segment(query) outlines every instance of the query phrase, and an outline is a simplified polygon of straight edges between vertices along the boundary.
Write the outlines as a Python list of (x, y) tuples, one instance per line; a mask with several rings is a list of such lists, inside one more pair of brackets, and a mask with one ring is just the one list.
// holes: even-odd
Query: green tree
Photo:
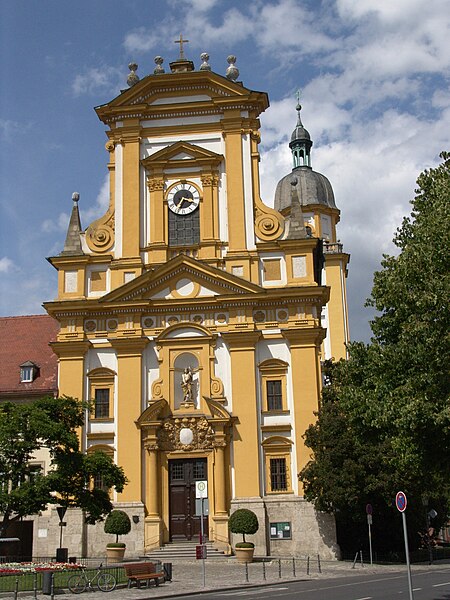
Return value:
[[(4, 536), (9, 524), (22, 518), (43, 511), (48, 504), (58, 504), (70, 507), (79, 507), (86, 511), (86, 521), (91, 524), (103, 518), (113, 508), (107, 492), (92, 486), (92, 480), (100, 474), (106, 487), (113, 487), (120, 492), (126, 483), (126, 478), (121, 467), (114, 464), (109, 456), (101, 452), (85, 454), (80, 451), (77, 431), (83, 424), (86, 405), (73, 398), (65, 397), (59, 398), (47, 397), (28, 404), (5, 403), (0, 405), (0, 513), (2, 517), (0, 524), (0, 537)], [(42, 449), (48, 449), (52, 466), (46, 473), (32, 461), (35, 453)]]
[(424, 497), (439, 513), (436, 525), (446, 520), (450, 507), (450, 482), (447, 474), (450, 461), (450, 418), (448, 369), (449, 359), (449, 292), (450, 162), (448, 153), (443, 153), (441, 165), (420, 175), (411, 214), (404, 219), (393, 240), (400, 252), (395, 256), (384, 256), (381, 270), (375, 273), (372, 294), (367, 303), (379, 312), (371, 324), (373, 336), (370, 344), (356, 343), (349, 344), (349, 360), (330, 366), (330, 385), (325, 387), (317, 421), (305, 434), (306, 445), (313, 450), (313, 457), (299, 475), (304, 484), (306, 497), (314, 502), (319, 509), (335, 512), (339, 520), (347, 522), (363, 518), (365, 502), (375, 504), (386, 525), (396, 517), (392, 506), (396, 491), (403, 490), (409, 498), (408, 515), (413, 522), (412, 531), (424, 526)]

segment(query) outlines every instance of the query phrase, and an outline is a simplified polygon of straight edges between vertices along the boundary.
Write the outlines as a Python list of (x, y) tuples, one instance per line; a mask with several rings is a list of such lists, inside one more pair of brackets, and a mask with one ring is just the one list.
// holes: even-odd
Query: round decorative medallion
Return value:
[(186, 278), (182, 278), (176, 282), (176, 290), (180, 296), (190, 296), (194, 291), (195, 287), (194, 283), (190, 280)]
[(195, 315), (193, 318), (193, 320), (194, 322), (199, 324), (203, 323), (203, 316), (201, 315)]
[(216, 317), (216, 321), (219, 323), (225, 323), (227, 322), (227, 318), (225, 314), (223, 313), (218, 313)]
[(118, 321), (115, 319), (109, 319), (107, 322), (107, 326), (108, 330), (116, 330), (118, 326)]
[(194, 436), (192, 430), (189, 428), (182, 428), (181, 430), (180, 428), (179, 439), (181, 444), (185, 445), (189, 445), (193, 442)]
[(179, 319), (177, 317), (173, 316), (168, 319), (168, 321), (169, 325), (173, 325), (179, 322)]
[(89, 320), (85, 322), (85, 330), (89, 332), (92, 332), (96, 330), (96, 322), (93, 320)]
[(144, 318), (143, 323), (144, 327), (149, 328), (153, 327), (154, 323), (153, 319), (148, 317), (146, 318)]
[(288, 317), (288, 314), (286, 310), (280, 310), (277, 312), (277, 316), (280, 321), (286, 321)]
[(259, 323), (265, 321), (265, 314), (263, 311), (259, 310), (260, 311), (256, 311), (253, 316), (255, 322)]

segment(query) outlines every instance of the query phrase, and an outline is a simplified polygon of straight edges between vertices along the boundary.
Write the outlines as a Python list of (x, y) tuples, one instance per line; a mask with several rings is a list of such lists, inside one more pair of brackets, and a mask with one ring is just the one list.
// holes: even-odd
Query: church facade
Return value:
[[(57, 340), (51, 345), (59, 360), (59, 393), (93, 401), (80, 437), (85, 452), (100, 450), (109, 454), (124, 470), (129, 482), (122, 493), (113, 496), (114, 504), (133, 516), (133, 529), (124, 541), (137, 553), (148, 552), (173, 540), (196, 540), (201, 529), (216, 547), (229, 552), (233, 541), (228, 530), (228, 515), (240, 506), (252, 509), (258, 515), (259, 531), (253, 538), (257, 555), (318, 554), (327, 559), (336, 556), (335, 524), (330, 516), (316, 513), (312, 505), (304, 500), (297, 474), (310, 458), (302, 438), (318, 407), (322, 382), (321, 360), (344, 357), (348, 334), (345, 286), (348, 258), (335, 236), (339, 215), (328, 179), (311, 169), (311, 139), (299, 116), (290, 144), (294, 162), (292, 172), (279, 181), (272, 209), (261, 200), (259, 177), (260, 114), (269, 107), (267, 94), (247, 89), (240, 81), (232, 56), (225, 77), (210, 70), (206, 54), (199, 69), (181, 53), (166, 74), (158, 56), (155, 72), (139, 81), (132, 64), (128, 90), (95, 111), (107, 128), (111, 201), (105, 215), (82, 230), (76, 195), (64, 249), (49, 261), (58, 270), (58, 296), (44, 307), (61, 325)], [(68, 554), (102, 554), (106, 540), (102, 525), (78, 527)], [(199, 488), (206, 497), (201, 508)]]

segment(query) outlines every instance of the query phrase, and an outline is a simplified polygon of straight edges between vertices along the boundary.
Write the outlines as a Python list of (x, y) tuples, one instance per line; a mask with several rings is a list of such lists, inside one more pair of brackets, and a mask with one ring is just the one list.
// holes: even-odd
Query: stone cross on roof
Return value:
[(185, 59), (183, 45), (183, 43), (189, 43), (189, 40), (184, 40), (182, 34), (180, 34), (180, 36), (179, 40), (175, 40), (174, 43), (176, 43), (180, 44), (180, 60), (181, 60)]

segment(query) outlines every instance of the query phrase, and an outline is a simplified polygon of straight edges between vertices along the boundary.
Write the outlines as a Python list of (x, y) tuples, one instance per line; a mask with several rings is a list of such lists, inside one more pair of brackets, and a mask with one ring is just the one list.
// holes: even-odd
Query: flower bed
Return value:
[(0, 563), (0, 576), (9, 575), (33, 573), (36, 573), (44, 571), (63, 571), (80, 569), (81, 565), (72, 563), (61, 563), (49, 562), (45, 563), (41, 562), (24, 562), (20, 563), (14, 562), (9, 563)]

